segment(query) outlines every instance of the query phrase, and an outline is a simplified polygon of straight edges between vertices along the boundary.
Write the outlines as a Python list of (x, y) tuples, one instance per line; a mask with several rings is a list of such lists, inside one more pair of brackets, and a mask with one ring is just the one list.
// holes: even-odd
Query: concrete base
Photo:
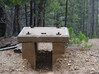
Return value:
[(53, 51), (52, 57), (53, 55), (52, 59), (53, 57), (52, 61), (53, 59), (52, 63), (54, 64), (58, 58), (62, 56), (63, 55), (65, 50), (65, 46), (64, 43), (53, 43), (53, 49), (52, 53)]
[(22, 53), (23, 59), (27, 59), (28, 61), (31, 65), (34, 70), (36, 66), (36, 61), (34, 60), (36, 60), (35, 56), (36, 58), (35, 49), (36, 51), (35, 47), (35, 43), (22, 43)]
[[(31, 65), (33, 69), (37, 69), (35, 68), (36, 67), (36, 53), (37, 51), (36, 51), (37, 50), (37, 45), (36, 45), (37, 43), (22, 43), (22, 56), (23, 56), (23, 59), (27, 59)], [(52, 50), (52, 65), (54, 65), (57, 59), (60, 58), (64, 54), (64, 51), (65, 51), (65, 46), (64, 43), (52, 43), (53, 44), (53, 50)], [(52, 67), (53, 67), (53, 66)], [(52, 69), (53, 69), (53, 68)]]

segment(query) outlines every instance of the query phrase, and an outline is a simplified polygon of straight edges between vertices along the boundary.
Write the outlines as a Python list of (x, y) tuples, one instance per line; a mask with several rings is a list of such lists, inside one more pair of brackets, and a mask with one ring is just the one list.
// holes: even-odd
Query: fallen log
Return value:
[(0, 48), (0, 52), (1, 51), (12, 49), (17, 50), (21, 50), (22, 46), (21, 48), (21, 44), (18, 44), (14, 45), (6, 47)]
[(2, 51), (12, 49), (17, 48), (17, 46), (11, 46), (9, 47), (1, 48), (0, 51)]

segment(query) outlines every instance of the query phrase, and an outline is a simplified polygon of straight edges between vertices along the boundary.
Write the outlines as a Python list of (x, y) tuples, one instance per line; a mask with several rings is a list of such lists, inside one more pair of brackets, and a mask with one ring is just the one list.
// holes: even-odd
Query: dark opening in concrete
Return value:
[(41, 50), (37, 50), (37, 51), (36, 55), (37, 53), (36, 58), (36, 70), (52, 70), (52, 51), (47, 51)]

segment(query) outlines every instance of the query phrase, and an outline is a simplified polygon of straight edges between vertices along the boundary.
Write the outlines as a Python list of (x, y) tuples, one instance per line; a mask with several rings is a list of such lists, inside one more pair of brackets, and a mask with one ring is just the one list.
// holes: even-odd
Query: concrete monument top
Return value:
[[(37, 42), (42, 41), (48, 41), (46, 42), (52, 41), (53, 43), (53, 41), (57, 42), (59, 40), (60, 41), (61, 39), (63, 41), (64, 40), (64, 42), (68, 40), (66, 39), (70, 37), (69, 36), (68, 29), (65, 27), (59, 27), (61, 28), (53, 27), (33, 27), (35, 28), (28, 27), (24, 27), (18, 36), (18, 40), (19, 42), (23, 42), (26, 41), (26, 39), (29, 40), (30, 42), (30, 40), (35, 42), (36, 39)], [(24, 39), (25, 37), (25, 40)], [(28, 38), (29, 39), (27, 39), (27, 38)], [(32, 38), (32, 39), (31, 40), (31, 38)], [(41, 39), (40, 40), (40, 38), (41, 38)], [(62, 39), (62, 38), (63, 38), (63, 39)]]

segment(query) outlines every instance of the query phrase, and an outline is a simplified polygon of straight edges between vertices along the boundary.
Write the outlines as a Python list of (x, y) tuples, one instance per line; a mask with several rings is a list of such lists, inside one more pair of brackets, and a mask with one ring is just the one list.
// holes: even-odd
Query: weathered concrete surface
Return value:
[(52, 60), (53, 64), (55, 63), (57, 59), (63, 55), (65, 51), (65, 47), (64, 43), (53, 43), (53, 49), (52, 53), (53, 51), (53, 56)]
[(36, 60), (35, 55), (36, 57), (35, 50), (35, 44), (33, 43), (22, 43), (22, 53), (23, 59), (28, 59), (28, 60), (30, 63), (33, 69), (34, 68), (35, 70)]
[(51, 42), (45, 43), (47, 42), (43, 43), (45, 42), (42, 42), (38, 43), (38, 50), (51, 51), (53, 50), (52, 46), (53, 48), (53, 44)]
[[(40, 36), (44, 36), (45, 37), (46, 36), (53, 37), (57, 36), (56, 37), (59, 35), (55, 35), (58, 33), (59, 31), (61, 35), (59, 36), (64, 37), (68, 37), (69, 33), (68, 35), (68, 31), (66, 27), (57, 28), (55, 27), (36, 27), (32, 28), (28, 27), (24, 27), (20, 34), (17, 36), (21, 37), (34, 36), (39, 37)], [(30, 34), (29, 35), (27, 34), (29, 31)], [(45, 33), (46, 33), (46, 34), (45, 35)]]
[(65, 27), (58, 28), (54, 27), (36, 27), (32, 28), (28, 27), (24, 27), (23, 29), (18, 36), (18, 42), (28, 42), (26, 41), (31, 42), (44, 42), (42, 41), (47, 42), (67, 42), (70, 40), (68, 39), (69, 37), (68, 29)]

